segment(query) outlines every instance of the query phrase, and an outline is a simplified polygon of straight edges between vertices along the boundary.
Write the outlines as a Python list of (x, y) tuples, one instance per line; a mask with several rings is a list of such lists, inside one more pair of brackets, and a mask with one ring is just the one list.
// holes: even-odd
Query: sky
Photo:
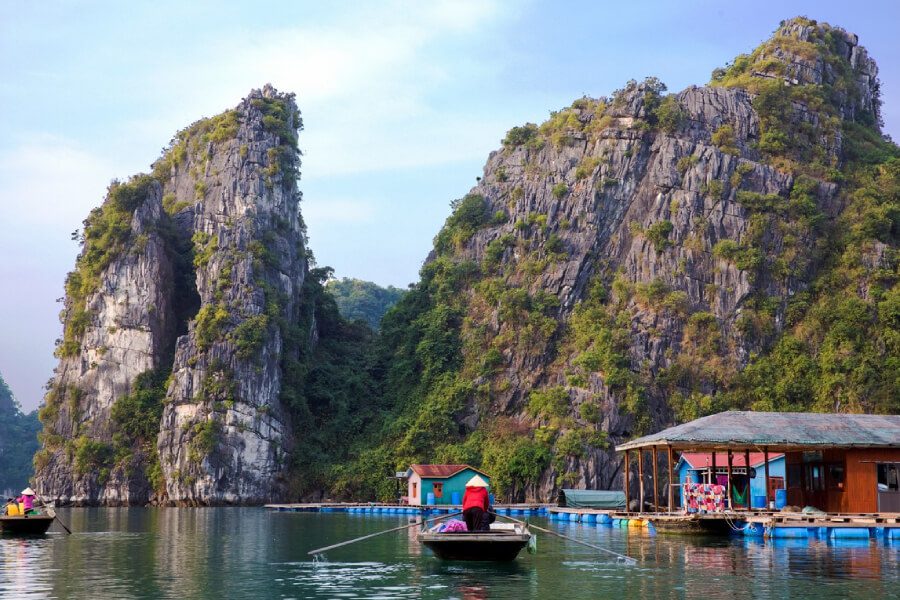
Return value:
[(869, 2), (764, 0), (748, 2), (645, 0), (548, 2), (501, 0), (325, 2), (317, 1), (53, 1), (0, 1), (0, 372), (26, 410), (37, 408), (56, 362), (51, 353), (61, 329), (58, 317), (65, 275), (73, 266), (79, 247), (69, 236), (103, 197), (110, 180), (145, 171), (178, 129), (236, 105), (252, 89), (268, 83), (296, 94), (306, 128), (301, 132), (303, 212), (317, 264), (334, 267), (335, 274), (403, 287), (414, 281), (453, 200), (466, 194), (509, 127), (539, 121), (579, 97), (608, 95), (629, 79), (656, 75), (673, 91), (708, 82), (710, 71), (765, 40), (784, 18), (804, 15), (855, 31), (880, 66), (885, 131), (900, 140), (900, 50), (894, 30), (900, 19), (900, 3), (890, 0)]

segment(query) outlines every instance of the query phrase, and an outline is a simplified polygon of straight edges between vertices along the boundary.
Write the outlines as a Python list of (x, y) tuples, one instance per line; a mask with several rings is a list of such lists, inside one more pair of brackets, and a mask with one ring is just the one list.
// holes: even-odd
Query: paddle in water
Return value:
[(59, 517), (53, 508), (47, 508), (47, 514), (55, 519), (66, 532), (69, 536), (73, 533), (71, 531)]
[(462, 514), (462, 511), (427, 520), (420, 522), (417, 521), (410, 524), (363, 536), (321, 548), (309, 551), (308, 554), (314, 556), (336, 548), (354, 543), (368, 539), (385, 534), (410, 528), (418, 525), (445, 519)]

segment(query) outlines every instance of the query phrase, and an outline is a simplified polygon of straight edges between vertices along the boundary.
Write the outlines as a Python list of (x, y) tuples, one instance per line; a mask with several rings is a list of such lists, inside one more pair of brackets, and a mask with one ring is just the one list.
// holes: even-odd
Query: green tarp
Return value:
[(623, 491), (596, 490), (562, 489), (559, 493), (558, 503), (560, 507), (579, 508), (612, 509), (625, 509), (625, 495)]

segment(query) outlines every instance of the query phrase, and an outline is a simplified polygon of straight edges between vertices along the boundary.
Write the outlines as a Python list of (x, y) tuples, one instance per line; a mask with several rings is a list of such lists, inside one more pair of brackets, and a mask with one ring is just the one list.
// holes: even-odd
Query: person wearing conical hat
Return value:
[(27, 512), (33, 510), (33, 505), (34, 501), (35, 493), (29, 486), (21, 492), (21, 496), (16, 500), (20, 505), (23, 509), (23, 514), (27, 514)]
[(475, 475), (467, 482), (463, 499), (463, 514), (468, 531), (489, 531), (490, 523), (494, 520), (490, 504), (490, 500), (488, 492), (488, 483), (479, 475)]

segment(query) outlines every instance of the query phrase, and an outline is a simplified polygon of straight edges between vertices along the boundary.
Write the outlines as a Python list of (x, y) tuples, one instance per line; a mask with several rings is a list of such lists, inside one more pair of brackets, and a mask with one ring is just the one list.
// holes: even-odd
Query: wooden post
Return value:
[(629, 481), (630, 459), (630, 455), (629, 450), (625, 450), (624, 455), (624, 489), (625, 493), (626, 505), (625, 512), (630, 512), (630, 502)]
[(744, 454), (745, 459), (746, 475), (747, 473), (746, 482), (746, 506), (748, 511), (752, 508), (751, 499), (751, 493), (750, 470), (750, 454), (749, 449), (745, 449)]
[(639, 506), (638, 511), (639, 513), (643, 512), (644, 498), (644, 494), (643, 461), (643, 450), (639, 448), (638, 455), (638, 466), (639, 488), (639, 492), (638, 496), (639, 502)]
[(729, 509), (733, 510), (732, 493), (731, 491), (732, 487), (732, 474), (733, 458), (732, 451), (729, 447), (727, 454), (727, 491), (726, 489)]
[(652, 457), (653, 463), (652, 467), (653, 487), (653, 491), (654, 511), (658, 513), (659, 512), (658, 491), (658, 466), (657, 468), (658, 455), (657, 446), (652, 446)]
[(714, 448), (712, 454), (712, 461), (711, 468), (712, 470), (709, 483), (714, 484), (716, 483), (717, 463), (717, 454)]
[(768, 509), (769, 507), (769, 461), (768, 446), (763, 447), (764, 455), (765, 481), (765, 490), (766, 504), (765, 508)]
[(674, 454), (671, 446), (667, 446), (667, 456), (668, 478), (668, 512), (674, 512), (674, 493), (673, 464)]

